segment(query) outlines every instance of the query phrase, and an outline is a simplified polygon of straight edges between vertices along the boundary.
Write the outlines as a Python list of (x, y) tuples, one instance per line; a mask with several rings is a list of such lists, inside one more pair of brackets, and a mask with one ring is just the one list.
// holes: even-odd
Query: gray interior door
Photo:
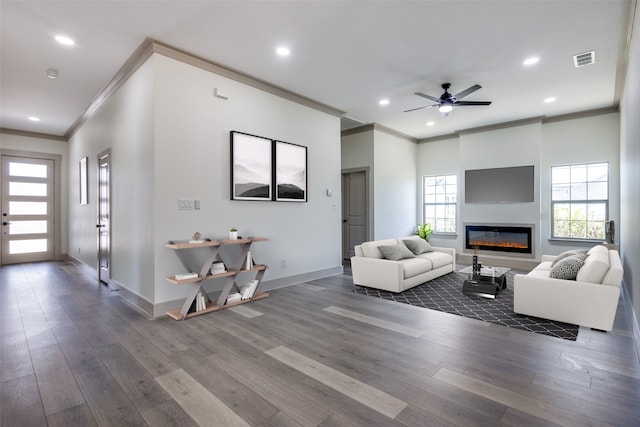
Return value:
[(343, 248), (343, 256), (344, 260), (349, 260), (354, 254), (354, 246), (368, 240), (368, 208), (367, 185), (367, 175), (366, 171), (355, 171), (342, 174), (343, 220), (342, 244)]
[(98, 235), (98, 273), (100, 281), (109, 284), (110, 282), (110, 259), (111, 221), (110, 214), (111, 210), (110, 203), (110, 154), (107, 153), (98, 157), (98, 221), (97, 225)]

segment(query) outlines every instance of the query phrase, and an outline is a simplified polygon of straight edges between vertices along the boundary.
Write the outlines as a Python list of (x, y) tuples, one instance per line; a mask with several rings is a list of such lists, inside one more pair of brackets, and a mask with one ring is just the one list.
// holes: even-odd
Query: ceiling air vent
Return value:
[(576, 68), (588, 65), (595, 63), (595, 51), (591, 51), (582, 53), (573, 56), (574, 64)]

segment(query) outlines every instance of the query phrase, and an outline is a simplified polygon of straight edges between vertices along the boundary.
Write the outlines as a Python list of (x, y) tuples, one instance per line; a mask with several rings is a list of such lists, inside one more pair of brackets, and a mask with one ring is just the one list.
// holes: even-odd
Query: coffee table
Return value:
[(486, 298), (495, 298), (499, 292), (507, 287), (506, 274), (511, 268), (483, 266), (479, 273), (474, 273), (472, 265), (470, 266), (458, 271), (467, 275), (467, 279), (463, 283), (463, 294), (468, 295), (478, 296)]

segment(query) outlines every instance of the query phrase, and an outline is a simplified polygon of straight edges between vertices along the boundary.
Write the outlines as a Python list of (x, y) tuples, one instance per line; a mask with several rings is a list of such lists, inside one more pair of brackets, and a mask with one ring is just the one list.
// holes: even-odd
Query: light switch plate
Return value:
[(179, 199), (178, 202), (178, 210), (193, 210), (194, 208), (194, 201), (190, 199)]

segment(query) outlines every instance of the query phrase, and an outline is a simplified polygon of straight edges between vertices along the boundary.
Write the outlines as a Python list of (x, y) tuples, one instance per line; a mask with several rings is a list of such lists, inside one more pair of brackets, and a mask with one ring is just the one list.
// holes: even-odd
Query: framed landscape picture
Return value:
[(274, 141), (275, 165), (275, 201), (288, 201), (307, 202), (307, 147), (280, 141)]
[(247, 134), (231, 130), (230, 138), (231, 142), (231, 200), (250, 200), (269, 201), (273, 199), (272, 176), (273, 163), (272, 158), (272, 140), (267, 138)]
[(80, 205), (88, 205), (88, 157), (85, 157), (80, 160), (79, 165), (79, 180), (80, 188), (79, 186), (80, 201)]

